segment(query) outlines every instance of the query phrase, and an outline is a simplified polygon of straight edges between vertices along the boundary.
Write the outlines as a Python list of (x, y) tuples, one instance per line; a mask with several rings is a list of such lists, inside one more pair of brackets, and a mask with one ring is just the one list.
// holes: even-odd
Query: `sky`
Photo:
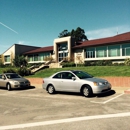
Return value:
[(0, 0), (0, 54), (4, 53), (8, 49), (14, 44), (20, 44), (40, 47), (53, 46), (54, 39), (58, 38), (59, 34), (64, 30), (68, 30), (69, 32), (73, 29), (75, 29), (78, 27), (84, 29), (86, 35), (89, 40), (102, 38), (107, 37), (114, 36), (121, 33), (130, 32), (130, 0)]

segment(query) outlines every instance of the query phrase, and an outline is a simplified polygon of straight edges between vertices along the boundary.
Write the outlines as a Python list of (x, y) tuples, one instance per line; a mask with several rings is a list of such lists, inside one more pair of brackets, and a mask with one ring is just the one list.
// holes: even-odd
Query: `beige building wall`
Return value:
[(54, 55), (53, 56), (55, 61), (58, 62), (58, 49), (57, 45), (64, 42), (67, 42), (68, 46), (68, 58), (71, 58), (71, 36), (67, 36), (69, 37), (58, 38), (54, 40)]
[(80, 64), (84, 63), (84, 59), (85, 57), (84, 53), (84, 49), (77, 49), (76, 51), (75, 49), (74, 56), (74, 61), (76, 64)]
[[(15, 45), (12, 46), (7, 50), (3, 53), (4, 60), (4, 64), (11, 64), (15, 56)], [(10, 56), (10, 61), (9, 62), (5, 62), (5, 56)]]

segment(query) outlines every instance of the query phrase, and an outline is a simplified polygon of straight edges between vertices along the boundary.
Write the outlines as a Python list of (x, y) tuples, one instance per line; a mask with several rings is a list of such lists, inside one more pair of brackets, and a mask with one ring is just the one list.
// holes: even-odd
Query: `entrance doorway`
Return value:
[(68, 58), (68, 51), (59, 51), (58, 54), (58, 60), (59, 62), (66, 58), (67, 56)]

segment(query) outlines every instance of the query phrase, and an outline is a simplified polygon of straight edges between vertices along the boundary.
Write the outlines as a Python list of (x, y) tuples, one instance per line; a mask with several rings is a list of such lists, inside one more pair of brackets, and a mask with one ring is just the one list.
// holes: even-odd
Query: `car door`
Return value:
[(4, 75), (0, 75), (0, 87), (6, 87), (6, 77)]
[[(75, 92), (79, 92), (80, 90), (80, 85), (78, 81), (77, 79), (76, 81), (76, 78), (72, 73), (68, 72), (62, 72), (62, 76), (61, 85), (60, 84), (61, 91)], [(72, 77), (75, 77), (75, 80), (72, 79)]]
[(51, 85), (52, 83), (56, 91), (62, 91), (62, 86), (61, 88), (62, 80), (62, 73), (60, 73), (56, 74), (56, 75), (52, 77), (52, 80)]

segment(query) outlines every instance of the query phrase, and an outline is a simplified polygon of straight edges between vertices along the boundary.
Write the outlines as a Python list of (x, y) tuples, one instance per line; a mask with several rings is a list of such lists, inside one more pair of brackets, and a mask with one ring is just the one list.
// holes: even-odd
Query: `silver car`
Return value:
[(30, 86), (30, 81), (26, 79), (15, 73), (2, 73), (4, 74), (0, 74), (0, 87), (3, 87), (8, 88), (6, 89), (10, 91), (12, 88), (17, 88)]
[(86, 97), (88, 97), (92, 95), (93, 94), (99, 94), (107, 92), (111, 90), (111, 85), (108, 81), (104, 79), (96, 78), (92, 76), (85, 72), (81, 71), (73, 70), (69, 70), (71, 71), (62, 71), (58, 72), (47, 78), (43, 78), (43, 83), (42, 87), (50, 94), (56, 93), (54, 92), (56, 91), (73, 92), (79, 92), (85, 96)]

